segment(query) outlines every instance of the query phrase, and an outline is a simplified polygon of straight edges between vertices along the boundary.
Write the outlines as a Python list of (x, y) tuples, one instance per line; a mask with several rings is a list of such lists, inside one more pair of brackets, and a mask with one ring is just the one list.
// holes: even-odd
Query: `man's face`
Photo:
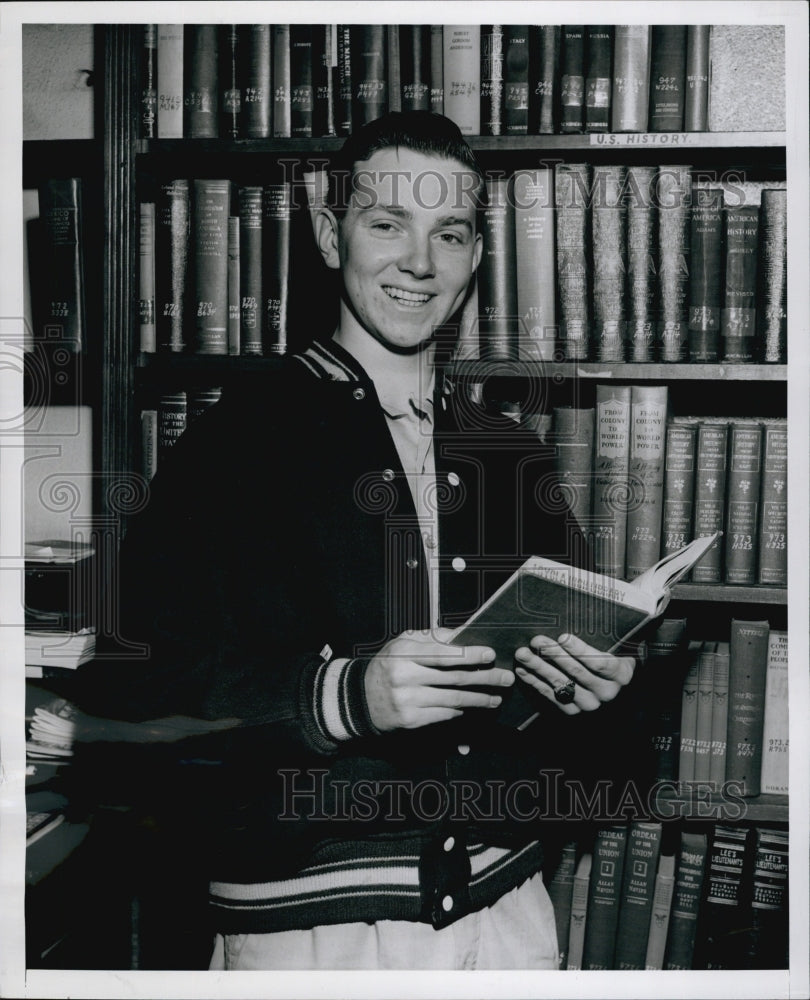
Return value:
[(350, 314), (342, 316), (341, 323), (355, 323), (387, 347), (402, 350), (414, 349), (428, 340), (462, 303), (472, 275), (481, 257), (481, 237), (475, 233), (476, 215), (474, 197), (478, 176), (456, 161), (422, 154), (408, 149), (387, 148), (374, 153), (370, 159), (356, 165), (354, 191), (346, 213), (339, 226), (339, 257)]

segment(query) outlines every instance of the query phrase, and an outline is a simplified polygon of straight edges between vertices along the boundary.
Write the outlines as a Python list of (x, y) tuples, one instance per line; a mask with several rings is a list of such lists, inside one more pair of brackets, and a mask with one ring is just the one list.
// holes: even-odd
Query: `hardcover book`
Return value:
[(632, 386), (598, 383), (596, 388), (595, 428), (594, 449), (593, 540), (595, 568), (598, 572), (621, 578), (625, 578), (627, 515), (631, 494), (628, 476), (629, 469), (631, 408)]
[(712, 725), (713, 711), (713, 688), (716, 665), (717, 642), (705, 641), (702, 645), (698, 658), (697, 701), (695, 732), (694, 781), (704, 783), (709, 782), (710, 778), (713, 729)]
[(257, 186), (242, 186), (239, 190), (240, 268), (240, 353), (247, 355), (262, 355), (262, 188)]
[(42, 284), (44, 300), (41, 306), (42, 325), (40, 335), (45, 342), (54, 342), (72, 352), (78, 352), (86, 348), (86, 320), (82, 190), (81, 178), (57, 178), (43, 181), (39, 187), (39, 203), (45, 242), (45, 264)]
[(662, 970), (663, 965), (675, 878), (675, 855), (661, 855), (655, 882), (644, 968), (648, 970)]
[(700, 422), (697, 433), (695, 497), (694, 508), (694, 536), (699, 537), (712, 534), (718, 539), (706, 557), (695, 570), (692, 577), (694, 583), (720, 582), (722, 575), (722, 547), (719, 540), (724, 525), (727, 472), (727, 453), (728, 421), (708, 418)]
[(272, 122), (274, 137), (287, 138), (291, 136), (291, 65), (290, 24), (273, 24), (272, 29), (272, 48), (273, 99)]
[(656, 877), (661, 844), (662, 826), (660, 822), (633, 822), (630, 826), (623, 874), (614, 960), (616, 970), (644, 969), (645, 964)]
[(159, 24), (157, 30), (157, 137), (162, 139), (167, 138), (183, 138), (183, 124), (184, 106), (183, 102), (184, 60), (184, 26), (180, 24)]
[(585, 25), (562, 25), (560, 67), (561, 72), (560, 95), (561, 119), (560, 128), (562, 133), (578, 133), (584, 131), (585, 93), (584, 38)]
[(385, 25), (375, 24), (371, 25), (351, 25), (351, 37), (352, 106), (353, 128), (365, 124), (379, 117), (386, 111), (388, 103), (386, 29)]
[(683, 130), (686, 65), (687, 28), (683, 25), (652, 25), (651, 52), (649, 132), (678, 132)]
[(550, 361), (554, 359), (556, 326), (555, 285), (556, 272), (555, 251), (555, 230), (552, 167), (542, 167), (534, 170), (515, 171), (512, 188), (515, 220), (515, 265), (517, 288), (517, 311), (523, 327), (519, 332), (518, 354), (523, 360)]
[(647, 131), (650, 75), (650, 52), (651, 28), (647, 25), (615, 25), (614, 30), (614, 49), (611, 127), (613, 132), (642, 132)]
[(557, 163), (555, 167), (555, 187), (557, 270), (559, 306), (559, 333), (565, 360), (588, 360), (590, 345), (590, 244), (589, 235), (590, 167), (586, 164)]
[(631, 396), (630, 444), (628, 473), (632, 496), (627, 515), (626, 565), (625, 574), (628, 579), (632, 579), (657, 562), (661, 553), (661, 533), (663, 501), (665, 449), (668, 407), (668, 387), (661, 385), (633, 385)]
[(755, 343), (757, 330), (756, 309), (759, 207), (749, 205), (741, 208), (725, 210), (725, 286), (724, 304), (721, 313), (721, 334), (723, 346), (723, 360), (730, 362), (752, 362), (755, 357)]
[(720, 323), (724, 284), (723, 265), (724, 226), (722, 189), (702, 187), (695, 185), (693, 189), (693, 204), (690, 228), (691, 267), (690, 272), (688, 337), (690, 362), (711, 363), (719, 360)]
[(312, 78), (313, 96), (312, 133), (314, 137), (331, 136), (337, 135), (336, 115), (337, 105), (336, 97), (337, 89), (337, 53), (335, 31), (336, 25), (314, 25), (312, 37)]
[(568, 947), (572, 907), (572, 898), (577, 862), (577, 843), (573, 841), (566, 844), (563, 848), (560, 861), (548, 884), (548, 894), (553, 904), (559, 952), (559, 968), (565, 970), (568, 958)]
[(730, 659), (730, 646), (728, 642), (718, 642), (714, 658), (714, 670), (712, 688), (711, 743), (711, 753), (709, 781), (716, 789), (720, 789), (725, 779), (727, 747)]
[(737, 783), (741, 796), (755, 796), (760, 794), (763, 730), (769, 635), (768, 621), (745, 621), (732, 619), (731, 626), (729, 676), (729, 696), (727, 740), (726, 780)]
[(585, 66), (585, 132), (607, 132), (610, 127), (610, 114), (611, 110), (613, 30), (611, 25), (590, 25), (586, 29)]
[(503, 134), (504, 68), (504, 38), (502, 25), (488, 24), (481, 26), (480, 39), (481, 53), (480, 126), (482, 135), (498, 136)]
[(239, 26), (235, 24), (227, 24), (219, 26), (219, 114), (220, 122), (219, 133), (220, 137), (235, 139), (240, 137), (241, 127), (242, 99), (239, 72)]
[(528, 25), (509, 25), (503, 27), (503, 40), (504, 134), (527, 134), (528, 122), (529, 57), (528, 40)]
[(188, 258), (190, 231), (190, 204), (189, 181), (185, 179), (175, 179), (161, 184), (156, 204), (155, 259), (156, 330), (158, 351), (180, 353), (186, 348), (185, 336)]
[(703, 833), (683, 831), (681, 837), (666, 949), (664, 967), (668, 970), (688, 970), (692, 968), (698, 918), (702, 897), (707, 851), (707, 835)]
[(571, 901), (571, 911), (568, 938), (568, 951), (566, 963), (564, 967), (569, 970), (579, 970), (583, 968), (584, 941), (587, 928), (588, 903), (593, 857), (591, 853), (585, 853), (581, 857), (577, 865), (574, 877)]
[(273, 81), (271, 67), (272, 42), (271, 25), (267, 24), (239, 25), (238, 61), (242, 110), (241, 118), (243, 135), (247, 138), (268, 138), (271, 134), (271, 127), (273, 92)]
[(666, 440), (662, 524), (662, 556), (679, 549), (692, 538), (692, 527), (696, 462), (696, 446), (698, 422), (696, 418), (675, 418), (668, 423)]
[(487, 203), (479, 212), (479, 229), (483, 237), (483, 252), (477, 275), (479, 310), (479, 326), (480, 358), (490, 360), (517, 360), (519, 348), (519, 333), (517, 325), (518, 306), (515, 267), (515, 214), (510, 181), (504, 178), (487, 179)]
[(725, 583), (749, 585), (756, 583), (756, 551), (761, 485), (762, 424), (754, 421), (749, 422), (732, 420), (730, 424), (726, 521), (725, 536)]
[(784, 417), (764, 421), (763, 471), (761, 493), (761, 512), (758, 545), (758, 566), (757, 583), (766, 585), (785, 587), (787, 582), (787, 424)]
[(400, 26), (401, 105), (403, 111), (418, 110), (430, 110), (430, 91), (431, 87), (430, 58), (430, 25), (408, 25)]
[(621, 362), (625, 360), (627, 247), (625, 192), (625, 167), (595, 165), (593, 169), (593, 180), (591, 202), (591, 240), (593, 264), (593, 334), (598, 362)]
[(567, 502), (576, 521), (583, 530), (587, 530), (590, 520), (592, 502), (594, 431), (594, 408), (556, 407), (553, 412), (553, 443), (555, 447), (555, 469)]
[(480, 49), (480, 25), (444, 25), (443, 62), (444, 114), (457, 124), (464, 135), (480, 135), (480, 88), (481, 72)]
[(218, 103), (219, 91), (218, 74), (219, 66), (218, 43), (218, 25), (188, 24), (184, 26), (184, 87), (183, 91), (184, 113), (183, 127), (185, 138), (216, 138), (218, 134)]
[(589, 889), (587, 923), (582, 968), (586, 970), (611, 970), (614, 965), (615, 946), (628, 831), (626, 826), (615, 825), (600, 828), (596, 834), (593, 850), (593, 862)]
[(688, 25), (687, 31), (686, 66), (685, 70), (686, 82), (684, 100), (684, 130), (688, 132), (703, 132), (708, 130), (708, 106), (710, 62), (709, 58), (711, 25)]
[(230, 184), (229, 180), (194, 179), (192, 230), (194, 250), (192, 276), (194, 292), (193, 306), (194, 322), (194, 350), (200, 354), (228, 354), (228, 224), (230, 204)]
[(529, 134), (555, 134), (559, 124), (559, 91), (560, 85), (559, 64), (561, 25), (529, 25), (529, 101), (528, 130)]
[[(452, 635), (451, 642), (456, 645), (485, 645), (495, 649), (497, 666), (512, 670), (515, 649), (528, 645), (533, 637), (540, 634), (556, 639), (564, 633), (571, 633), (605, 653), (617, 650), (649, 622), (663, 614), (671, 597), (671, 588), (703, 556), (714, 540), (711, 536), (695, 540), (678, 552), (665, 558), (630, 583), (540, 557), (531, 557)], [(512, 686), (507, 692), (500, 713), (501, 721), (521, 727), (537, 715)]]
[(656, 168), (651, 166), (628, 166), (626, 176), (628, 194), (626, 211), (627, 239), (627, 336), (631, 361), (639, 363), (652, 362), (655, 356), (655, 342), (657, 330), (658, 262), (657, 231), (657, 209), (654, 203), (653, 193), (657, 174)]
[(761, 359), (767, 363), (785, 363), (787, 359), (787, 194), (786, 189), (764, 188), (761, 195), (759, 245), (757, 312), (757, 338)]
[(768, 647), (762, 745), (761, 789), (763, 793), (788, 795), (789, 759), (789, 690), (788, 667), (788, 633), (781, 630), (770, 630)]
[(155, 203), (142, 201), (139, 205), (139, 344), (141, 352), (154, 353), (156, 349), (155, 304)]
[(660, 315), (659, 322), (659, 338), (662, 362), (683, 362), (687, 357), (691, 245), (690, 240), (691, 184), (691, 167), (684, 165), (668, 165), (658, 167), (657, 201), (658, 209), (659, 270)]

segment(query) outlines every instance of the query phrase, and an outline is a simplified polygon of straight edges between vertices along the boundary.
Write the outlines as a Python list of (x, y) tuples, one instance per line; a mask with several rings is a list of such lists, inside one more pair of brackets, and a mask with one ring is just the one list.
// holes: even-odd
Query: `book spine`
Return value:
[(292, 137), (311, 137), (313, 125), (313, 88), (312, 71), (313, 67), (312, 24), (292, 24), (290, 28), (290, 133)]
[(761, 517), (758, 542), (758, 564), (757, 583), (773, 586), (787, 587), (787, 530), (788, 526), (787, 487), (787, 425), (784, 419), (764, 422), (763, 470), (761, 496)]
[(597, 352), (597, 360), (604, 362), (620, 362), (625, 361), (627, 244), (625, 199), (625, 167), (612, 165), (605, 166), (597, 165), (593, 167), (593, 179), (591, 201), (591, 240), (593, 264), (593, 335)]
[(183, 91), (184, 69), (184, 26), (180, 24), (158, 24), (157, 29), (157, 138), (183, 138), (184, 95)]
[(787, 359), (787, 193), (785, 189), (773, 189), (767, 188), (762, 190), (760, 214), (760, 237), (758, 271), (757, 320), (757, 340), (761, 348), (761, 359), (767, 363), (785, 363)]
[(482, 135), (498, 136), (503, 134), (504, 82), (504, 40), (503, 25), (481, 25), (480, 41), (481, 51), (480, 126)]
[(402, 77), (400, 53), (400, 26), (389, 24), (386, 28), (387, 53), (386, 57), (388, 106), (388, 111), (402, 111)]
[(666, 439), (662, 522), (662, 557), (677, 551), (691, 540), (696, 470), (697, 421), (687, 422), (675, 420), (668, 425)]
[(594, 409), (559, 407), (553, 411), (553, 438), (555, 446), (555, 470), (571, 511), (580, 527), (584, 528), (589, 524), (592, 501), (592, 481), (594, 438)]
[(683, 130), (686, 75), (687, 26), (683, 25), (653, 25), (651, 35), (651, 52), (649, 132), (678, 132)]
[(144, 24), (142, 28), (140, 94), (141, 92), (140, 123), (140, 134), (143, 139), (152, 139), (156, 137), (157, 125), (157, 24)]
[(690, 248), (691, 182), (690, 167), (682, 165), (659, 166), (657, 188), (659, 256), (659, 282), (660, 304), (659, 335), (661, 361), (666, 362), (682, 362), (687, 358), (690, 267)]
[(710, 40), (711, 27), (707, 25), (689, 25), (687, 29), (686, 68), (685, 73), (686, 81), (684, 103), (684, 130), (688, 132), (702, 132), (708, 130), (709, 62)]
[(648, 123), (651, 34), (650, 26), (640, 25), (615, 25), (614, 30), (614, 57), (613, 66), (611, 132), (646, 132)]
[(285, 354), (287, 350), (287, 335), (290, 236), (292, 209), (291, 185), (287, 183), (265, 185), (263, 192), (262, 257), (263, 319), (263, 353), (271, 355)]
[(649, 742), (652, 756), (650, 773), (653, 782), (672, 782), (677, 780), (680, 745), (680, 718), (683, 682), (683, 666), (687, 663), (688, 643), (686, 636), (686, 618), (676, 619), (665, 619), (648, 642), (648, 652), (643, 677), (648, 680), (651, 690), (648, 700), (650, 725), (649, 732)]
[(559, 304), (559, 333), (565, 358), (569, 361), (588, 359), (590, 344), (590, 286), (589, 239), (590, 168), (587, 164), (557, 163), (555, 168), (556, 243), (557, 249), (557, 273)]
[(240, 353), (247, 355), (262, 355), (262, 313), (263, 307), (262, 284), (262, 189), (258, 187), (240, 187), (239, 194), (240, 261)]
[(750, 875), (750, 845), (752, 831), (742, 827), (728, 827), (716, 824), (709, 851), (706, 892), (699, 923), (700, 935), (696, 943), (694, 965), (704, 969), (740, 968), (742, 942), (739, 933), (739, 915), (745, 904)]
[(184, 28), (184, 120), (183, 124), (184, 134), (187, 138), (216, 138), (218, 134), (218, 25), (188, 24)]
[(158, 406), (157, 457), (158, 467), (164, 462), (168, 453), (185, 430), (187, 425), (187, 395), (185, 391), (173, 393), (165, 393), (160, 397)]
[[(727, 470), (727, 445), (728, 427), (726, 421), (700, 421), (698, 428), (696, 451), (697, 470), (695, 486), (694, 525), (694, 537), (702, 537), (723, 529), (724, 519)], [(692, 581), (704, 583), (721, 581), (722, 555), (721, 539), (717, 539), (692, 571)]]
[(613, 32), (612, 26), (606, 25), (592, 26), (586, 27), (585, 90), (585, 132), (609, 132), (611, 113)]
[(714, 680), (717, 642), (703, 642), (698, 659), (697, 704), (695, 731), (695, 746), (694, 781), (704, 783), (710, 781), (712, 742), (713, 684)]
[(185, 312), (190, 226), (190, 211), (189, 182), (185, 179), (177, 179), (161, 184), (156, 210), (155, 253), (156, 330), (158, 351), (181, 352), (185, 349)]
[(788, 641), (787, 632), (779, 630), (771, 630), (769, 636), (763, 729), (763, 751), (761, 773), (761, 789), (763, 793), (788, 795), (789, 733)]
[(400, 30), (401, 98), (402, 111), (430, 111), (430, 25), (401, 25)]
[(502, 178), (487, 179), (487, 204), (480, 213), (479, 229), (483, 238), (484, 248), (477, 275), (479, 310), (479, 326), (480, 358), (490, 360), (510, 360), (518, 358), (517, 297), (515, 266), (515, 214), (509, 181)]
[(633, 822), (630, 827), (624, 869), (617, 930), (614, 965), (617, 970), (644, 969), (657, 868), (661, 845), (662, 827), (660, 822)]
[(746, 422), (733, 420), (730, 424), (726, 525), (725, 530), (725, 582), (731, 584), (754, 584), (756, 579), (756, 549), (761, 488), (762, 425), (756, 422)]
[(630, 490), (633, 496), (628, 509), (627, 524), (626, 578), (631, 580), (656, 563), (660, 557), (666, 434), (667, 428), (668, 390), (666, 386), (652, 386), (633, 385), (631, 393), (631, 414), (629, 472)]
[(196, 180), (194, 185), (192, 234), (194, 251), (193, 259), (194, 315), (194, 350), (200, 354), (228, 354), (228, 224), (230, 201), (230, 182), (226, 180)]
[(590, 882), (592, 866), (592, 856), (589, 852), (580, 858), (574, 877), (571, 899), (571, 911), (568, 938), (568, 952), (565, 966), (566, 970), (579, 970), (583, 968), (584, 946), (587, 927), (588, 907), (590, 891)]
[(678, 781), (682, 784), (694, 781), (695, 773), (697, 728), (698, 692), (701, 642), (690, 643), (689, 652), (689, 663), (687, 673), (684, 679), (681, 695), (680, 737), (678, 767)]
[(273, 84), (271, 54), (272, 47), (271, 24), (251, 24), (239, 26), (239, 48), (238, 62), (240, 70), (240, 90), (242, 101), (242, 130), (245, 138), (269, 138), (272, 133), (271, 127), (273, 92)]
[(353, 126), (356, 128), (379, 117), (386, 111), (388, 103), (387, 84), (386, 49), (386, 25), (352, 25), (351, 30), (351, 39), (353, 95)]
[(756, 309), (759, 208), (749, 205), (741, 208), (725, 210), (726, 259), (724, 304), (721, 314), (721, 334), (723, 346), (723, 360), (729, 362), (750, 362), (754, 360), (756, 348)]
[(789, 968), (790, 919), (788, 903), (789, 859), (789, 842), (787, 830), (755, 828), (755, 848), (751, 906), (751, 943), (748, 954), (752, 956), (751, 966), (755, 968)]
[(584, 25), (564, 25), (561, 32), (560, 79), (560, 129), (562, 133), (580, 133), (584, 131), (585, 91), (584, 58)]
[(240, 46), (239, 27), (236, 23), (219, 26), (219, 98), (220, 120), (219, 133), (220, 137), (236, 139), (240, 137), (242, 108), (242, 98), (239, 74), (239, 50)]
[(337, 102), (337, 62), (336, 25), (313, 25), (312, 34), (312, 70), (313, 98), (312, 133), (314, 137), (337, 136), (336, 120)]
[(529, 96), (528, 129), (529, 134), (555, 134), (559, 126), (560, 118), (560, 70), (559, 72), (561, 25), (529, 25)]
[(548, 885), (548, 893), (553, 905), (559, 953), (559, 969), (565, 969), (567, 964), (569, 934), (571, 918), (573, 886), (577, 863), (576, 856), (577, 847), (576, 842), (569, 842), (563, 846), (560, 861)]
[(442, 25), (430, 25), (430, 110), (439, 114), (445, 114), (444, 91), (444, 29)]
[(529, 85), (529, 66), (528, 25), (507, 25), (503, 27), (504, 35), (504, 115), (505, 135), (526, 135), (528, 127)]
[(688, 333), (689, 361), (697, 363), (716, 362), (719, 358), (720, 325), (724, 278), (723, 269), (724, 222), (723, 213), (723, 190), (718, 188), (703, 188), (695, 186), (693, 190), (693, 202), (690, 226), (690, 241), (691, 257), (690, 268)]
[(150, 482), (156, 471), (157, 467), (158, 439), (158, 411), (154, 409), (146, 409), (141, 411), (140, 417), (141, 429), (141, 471), (145, 481)]
[(730, 648), (729, 642), (718, 642), (714, 660), (711, 729), (711, 755), (709, 781), (718, 791), (722, 786), (725, 778), (727, 747), (727, 730), (729, 687)]
[(291, 138), (291, 45), (290, 24), (273, 24), (272, 29), (272, 50), (273, 106), (272, 114), (273, 136), (279, 138)]
[(765, 689), (767, 665), (769, 625), (767, 621), (741, 621), (733, 618), (731, 625), (729, 676), (730, 696), (728, 714), (726, 780), (738, 782), (743, 796), (757, 796), (760, 792)]
[(648, 970), (662, 970), (663, 966), (670, 913), (675, 882), (675, 855), (662, 855), (659, 862), (659, 869), (656, 876), (647, 942), (644, 968)]
[(668, 931), (664, 965), (666, 970), (688, 970), (692, 968), (698, 918), (702, 896), (706, 859), (708, 847), (706, 834), (683, 831), (681, 835), (680, 848), (678, 856), (677, 871)]
[(39, 187), (40, 217), (43, 221), (47, 252), (47, 266), (44, 284), (46, 297), (42, 314), (44, 339), (53, 341), (75, 353), (83, 350), (86, 345), (86, 313), (84, 297), (82, 194), (82, 182), (80, 178), (56, 178), (43, 181)]
[(620, 896), (623, 879), (627, 838), (627, 828), (623, 826), (602, 827), (597, 831), (593, 849), (593, 865), (588, 897), (587, 920), (582, 968), (586, 970), (608, 970), (613, 969)]
[(628, 166), (626, 176), (628, 194), (627, 201), (627, 335), (631, 361), (644, 363), (653, 361), (657, 328), (657, 283), (658, 279), (657, 224), (657, 211), (653, 196), (657, 174), (656, 167)]
[(464, 135), (479, 135), (481, 131), (480, 124), (480, 27), (476, 25), (444, 25), (443, 63), (444, 85), (444, 115), (454, 121)]
[(597, 384), (596, 391), (593, 516), (595, 564), (596, 572), (623, 579), (625, 570), (631, 401), (631, 387), (608, 384)]
[(513, 187), (513, 197), (515, 221), (515, 261), (518, 315), (522, 323), (519, 342), (519, 358), (527, 360), (553, 360), (555, 351), (556, 319), (555, 291), (556, 279), (555, 228), (552, 167), (544, 167), (533, 170), (515, 171)]
[(228, 315), (227, 326), (227, 332), (228, 354), (237, 356), (240, 352), (240, 330), (241, 318), (240, 295), (240, 219), (238, 215), (228, 217), (227, 227), (228, 251), (227, 286)]
[(142, 201), (139, 205), (139, 350), (146, 353), (153, 353), (156, 349), (155, 303), (155, 203)]
[(337, 35), (338, 83), (336, 121), (337, 133), (343, 136), (350, 135), (353, 127), (352, 104), (352, 70), (351, 47), (351, 26), (346, 24), (338, 24), (337, 29)]

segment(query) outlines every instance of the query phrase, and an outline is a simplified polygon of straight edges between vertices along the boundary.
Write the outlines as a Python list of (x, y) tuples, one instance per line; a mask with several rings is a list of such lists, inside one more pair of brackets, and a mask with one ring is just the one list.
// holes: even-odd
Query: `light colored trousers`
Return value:
[(439, 931), (428, 924), (406, 921), (383, 920), (372, 924), (362, 922), (319, 926), (312, 929), (259, 934), (217, 935), (210, 968), (214, 970), (369, 970), (397, 969), (418, 970), (557, 969), (559, 956), (553, 908), (541, 876), (537, 874), (487, 908), (467, 915)]

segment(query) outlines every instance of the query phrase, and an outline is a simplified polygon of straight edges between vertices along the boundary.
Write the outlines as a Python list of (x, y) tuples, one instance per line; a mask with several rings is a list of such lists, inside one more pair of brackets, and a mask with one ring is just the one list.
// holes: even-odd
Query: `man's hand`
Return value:
[[(599, 651), (573, 635), (561, 636), (558, 641), (539, 634), (531, 640), (531, 649), (523, 647), (516, 651), (516, 673), (519, 678), (533, 687), (566, 714), (576, 714), (582, 711), (592, 711), (614, 698), (632, 679), (636, 661), (631, 656), (619, 656)], [(555, 698), (555, 690), (570, 681), (574, 681), (573, 700), (566, 704)]]
[(472, 708), (496, 708), (503, 699), (498, 695), (467, 689), (471, 687), (505, 688), (515, 682), (511, 670), (486, 666), (495, 659), (494, 650), (484, 646), (454, 646), (446, 643), (452, 633), (449, 629), (439, 629), (432, 632), (406, 632), (387, 643), (370, 661), (365, 676), (365, 691), (371, 722), (382, 732), (398, 729), (411, 729), (451, 719)]

